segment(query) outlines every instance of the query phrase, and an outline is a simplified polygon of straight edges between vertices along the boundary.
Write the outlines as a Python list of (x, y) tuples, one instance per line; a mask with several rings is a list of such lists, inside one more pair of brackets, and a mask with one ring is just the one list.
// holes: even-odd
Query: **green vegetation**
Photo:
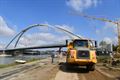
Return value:
[(113, 43), (113, 47), (112, 45), (113, 49), (113, 51), (117, 51), (118, 45), (114, 45)]
[(117, 52), (120, 53), (120, 46), (117, 48)]
[(109, 59), (110, 61), (110, 56), (104, 55), (102, 56), (97, 56), (97, 59), (98, 63), (106, 63)]
[(16, 63), (12, 63), (10, 64), (0, 64), (0, 68), (4, 68), (12, 66), (19, 65)]
[(108, 56), (103, 55), (105, 56), (99, 56), (97, 57), (98, 63), (103, 63), (103, 66), (109, 67), (120, 68), (120, 54), (117, 54), (113, 56), (117, 58), (115, 58), (113, 59)]
[(120, 50), (119, 45), (114, 45), (114, 43), (112, 47), (113, 47), (113, 51), (120, 53)]
[(42, 60), (40, 59), (33, 58), (29, 60), (26, 62), (31, 62), (39, 60)]
[(116, 53), (114, 56), (114, 58), (119, 58), (120, 60), (120, 53)]

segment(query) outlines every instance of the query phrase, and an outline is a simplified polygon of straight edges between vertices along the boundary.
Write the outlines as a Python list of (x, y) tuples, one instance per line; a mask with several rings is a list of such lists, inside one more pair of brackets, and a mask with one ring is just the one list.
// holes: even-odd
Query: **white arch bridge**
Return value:
[[(19, 52), (18, 51), (22, 53), (23, 52), (25, 51), (23, 50), (30, 49), (37, 49), (50, 48), (59, 48), (59, 50), (60, 52), (62, 47), (67, 47), (68, 41), (68, 40), (63, 41), (66, 43), (49, 44), (45, 45), (35, 46), (27, 47), (17, 48), (17, 45), (20, 39), (23, 35), (24, 33), (31, 29), (37, 27), (41, 27), (39, 26), (43, 27), (42, 26), (48, 27), (54, 29), (58, 29), (68, 34), (76, 37), (82, 39), (81, 37), (67, 30), (60, 27), (56, 27), (58, 26), (54, 27), (52, 25), (44, 24), (35, 24), (33, 25), (32, 25), (28, 27), (21, 31), (17, 34), (16, 35), (7, 45), (3, 50), (0, 50), (0, 52), (2, 52), (8, 54), (12, 54), (13, 55), (17, 53), (15, 52)], [(14, 48), (8, 48), (10, 45), (15, 39), (17, 39), (15, 43)]]

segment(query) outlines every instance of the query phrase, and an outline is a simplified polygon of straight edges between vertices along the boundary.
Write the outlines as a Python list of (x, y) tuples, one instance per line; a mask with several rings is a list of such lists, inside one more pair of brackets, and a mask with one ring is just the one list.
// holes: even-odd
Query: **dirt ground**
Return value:
[(58, 68), (57, 64), (51, 64), (51, 63), (49, 60), (45, 65), (37, 67), (29, 71), (25, 71), (18, 74), (8, 79), (11, 80), (49, 80), (53, 79), (56, 75), (57, 71), (58, 73)]
[(32, 69), (24, 71), (14, 75), (15, 76), (9, 77), (10, 78), (5, 80), (120, 80), (119, 74), (120, 76), (120, 71), (111, 71), (103, 68), (102, 71), (103, 71), (111, 75), (115, 75), (116, 78), (117, 79), (113, 78), (115, 79), (112, 79), (104, 75), (98, 71), (97, 72), (97, 68), (95, 71), (87, 71), (85, 67), (76, 67), (69, 69), (66, 68), (66, 63), (65, 65), (64, 61), (59, 61), (62, 63), (58, 65), (58, 63), (51, 64), (51, 62), (49, 58), (46, 62), (46, 60), (43, 60), (43, 62), (41, 62), (37, 65), (41, 65), (39, 64), (44, 63), (44, 65), (36, 67)]
[[(70, 69), (66, 69), (64, 64), (62, 64), (59, 71), (56, 75), (55, 80), (115, 80), (110, 78), (109, 78), (105, 76), (96, 70), (94, 71), (87, 71), (85, 67), (75, 67)], [(61, 77), (62, 76), (64, 77)]]
[(105, 72), (111, 74), (109, 75), (113, 75), (116, 79), (120, 80), (120, 70), (114, 70), (105, 68), (101, 68), (101, 70)]

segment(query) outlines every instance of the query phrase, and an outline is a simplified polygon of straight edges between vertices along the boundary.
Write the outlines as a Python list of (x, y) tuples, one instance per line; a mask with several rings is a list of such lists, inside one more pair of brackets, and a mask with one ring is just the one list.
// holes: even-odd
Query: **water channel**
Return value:
[(15, 62), (15, 60), (20, 60), (18, 59), (23, 60), (29, 60), (34, 58), (35, 59), (39, 59), (46, 58), (50, 55), (21, 55), (17, 56), (0, 56), (0, 65), (3, 64), (10, 64)]

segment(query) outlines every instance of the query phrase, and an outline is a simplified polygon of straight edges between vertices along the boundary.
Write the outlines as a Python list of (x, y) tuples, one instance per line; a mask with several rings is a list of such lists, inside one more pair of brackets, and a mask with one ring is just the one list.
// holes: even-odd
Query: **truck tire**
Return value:
[(66, 64), (66, 70), (70, 70), (71, 69), (71, 65), (67, 63)]
[(88, 71), (94, 71), (95, 69), (95, 64), (91, 64), (93, 65), (87, 65), (86, 68)]
[(94, 64), (90, 66), (90, 71), (94, 71), (95, 69), (95, 64)]

